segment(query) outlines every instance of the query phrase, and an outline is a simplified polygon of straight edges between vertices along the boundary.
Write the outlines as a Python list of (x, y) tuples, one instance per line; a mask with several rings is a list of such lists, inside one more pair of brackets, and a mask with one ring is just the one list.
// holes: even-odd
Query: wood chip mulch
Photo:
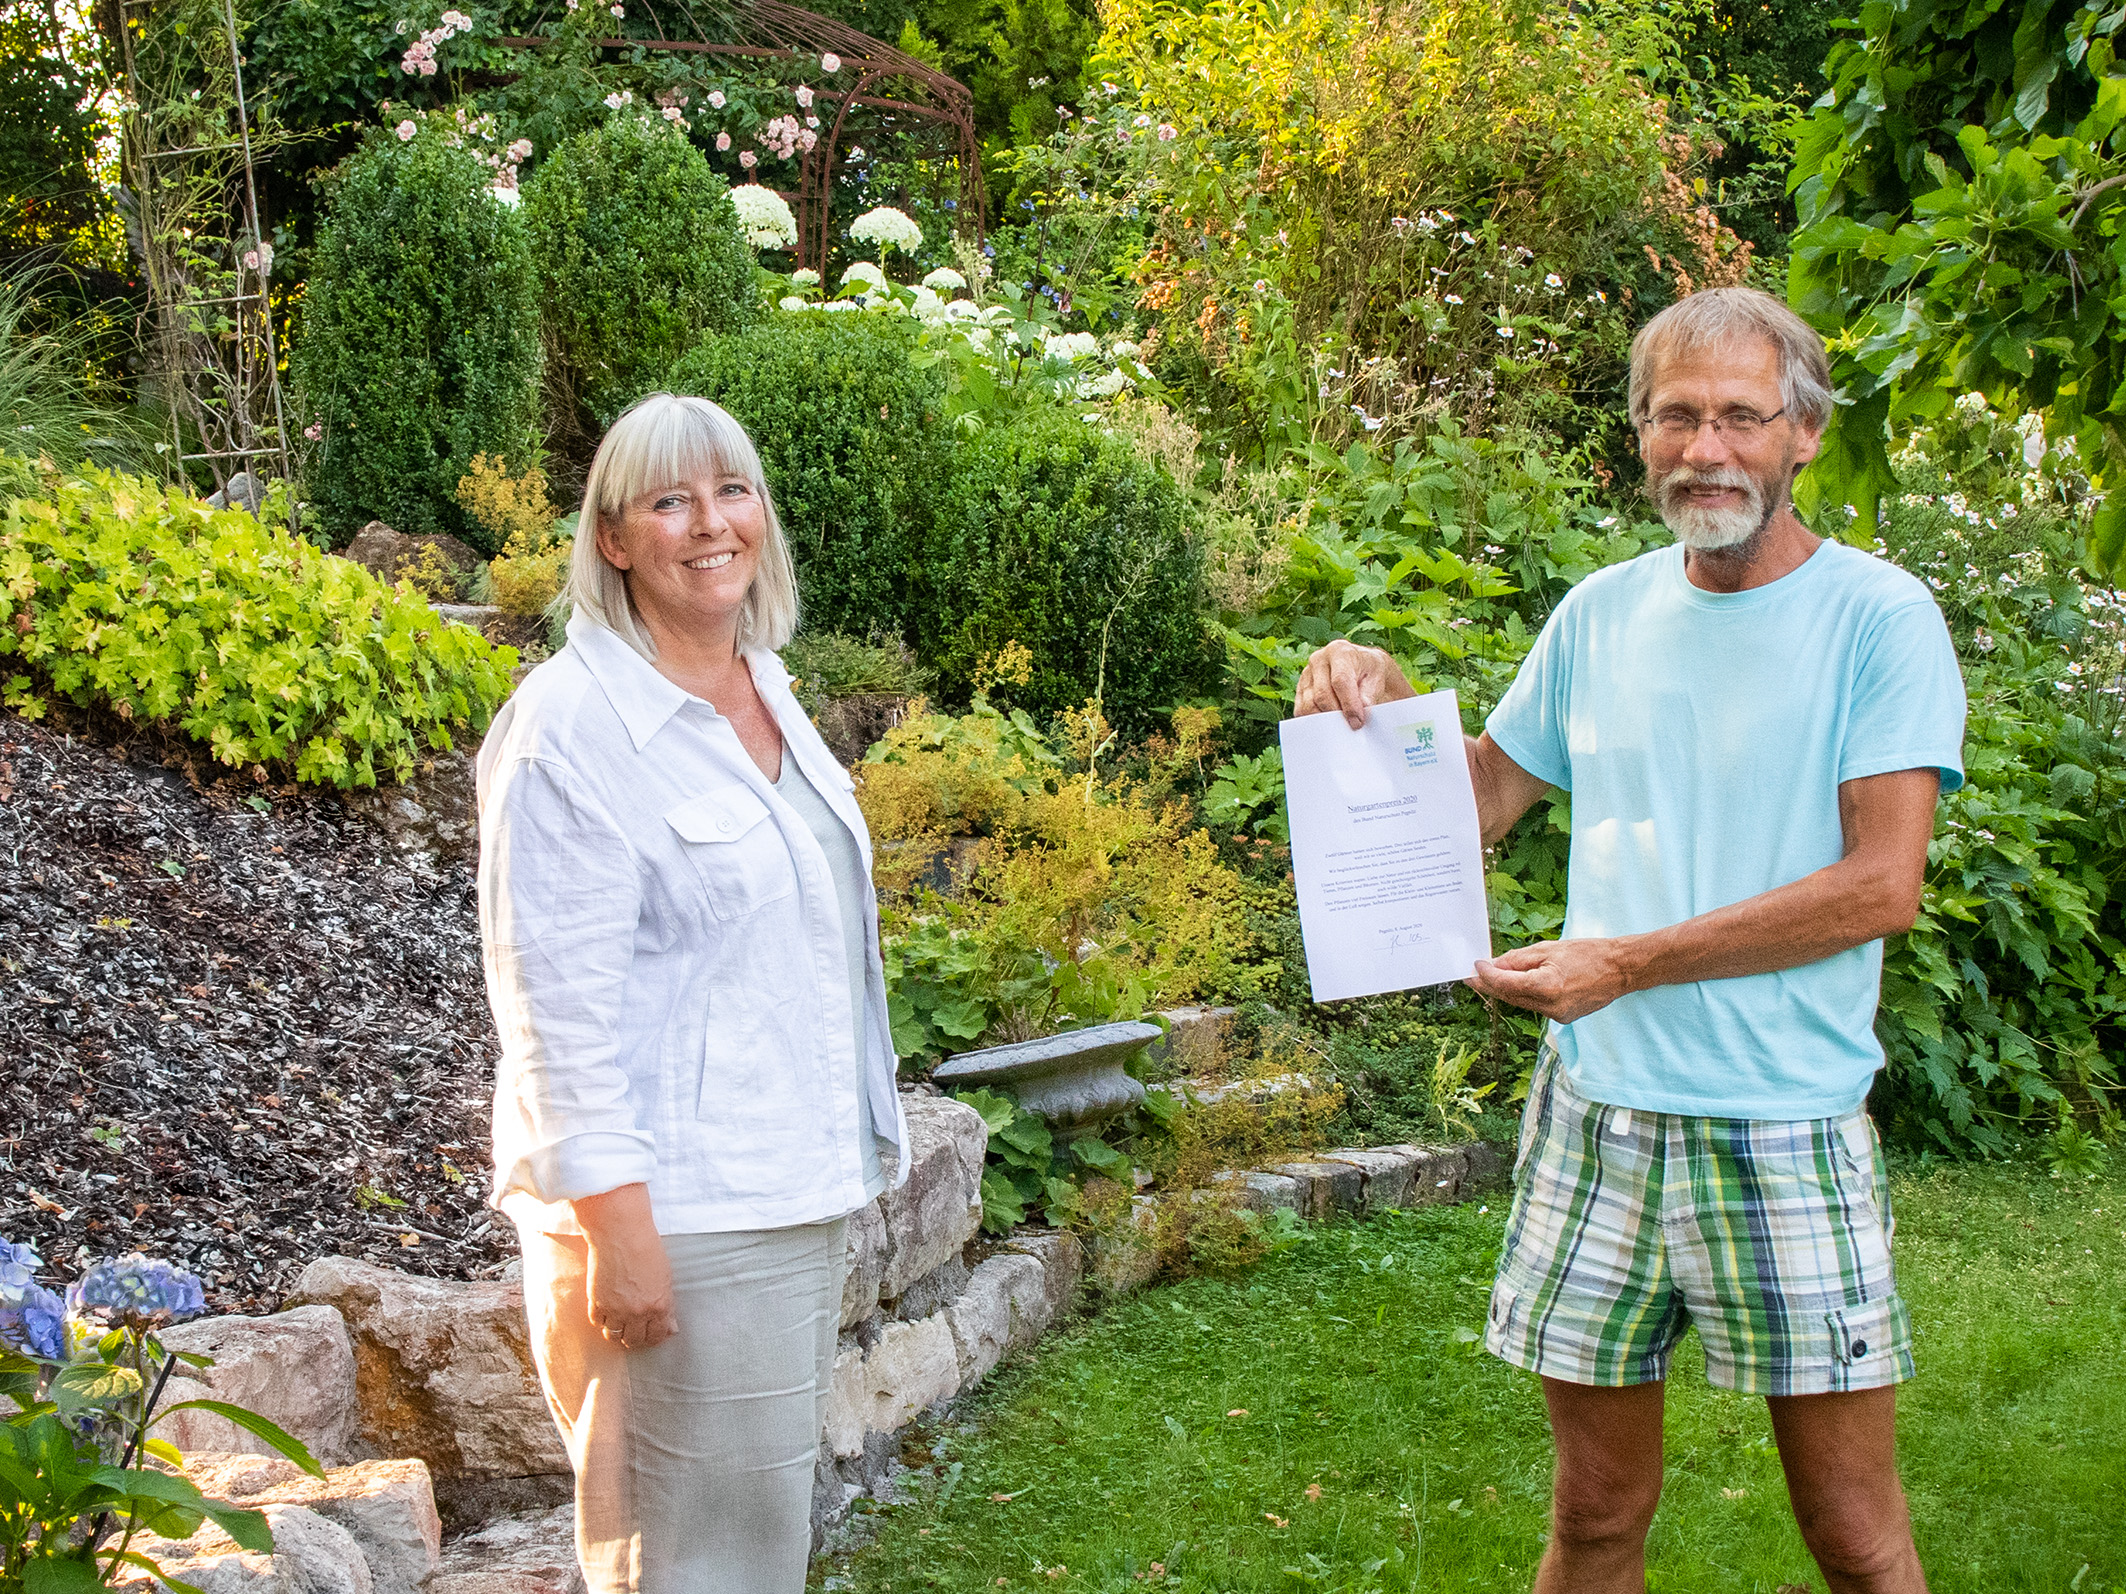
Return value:
[(95, 1257), (140, 1249), (198, 1271), (215, 1311), (273, 1311), (308, 1261), (339, 1252), (442, 1278), (494, 1274), (516, 1249), (507, 1222), (484, 1207), (494, 1035), (482, 984), (471, 864), (458, 854), (402, 848), (372, 818), (380, 807), (306, 789), (193, 784), (141, 747), (6, 715), (0, 722), (0, 1236), (36, 1245), (57, 1288)]

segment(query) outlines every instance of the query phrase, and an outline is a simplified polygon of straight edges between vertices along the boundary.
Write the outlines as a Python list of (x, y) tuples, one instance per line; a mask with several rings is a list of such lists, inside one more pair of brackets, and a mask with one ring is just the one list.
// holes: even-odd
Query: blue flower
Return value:
[(57, 1294), (32, 1284), (0, 1300), (0, 1343), (34, 1357), (50, 1361), (63, 1360), (65, 1347), (65, 1303)]
[(158, 1326), (202, 1315), (205, 1309), (202, 1283), (195, 1274), (135, 1252), (119, 1258), (96, 1263), (67, 1290), (67, 1305), (78, 1314), (143, 1326)]
[(41, 1265), (41, 1259), (31, 1246), (24, 1244), (13, 1244), (0, 1237), (0, 1292), (18, 1290), (29, 1285), (37, 1268)]

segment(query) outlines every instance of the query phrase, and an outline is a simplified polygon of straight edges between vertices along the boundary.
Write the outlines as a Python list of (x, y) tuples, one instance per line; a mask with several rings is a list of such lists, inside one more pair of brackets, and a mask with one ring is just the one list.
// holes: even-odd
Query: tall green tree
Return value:
[(1791, 185), (1803, 224), (1792, 245), (1790, 300), (1830, 340), (1841, 403), (1818, 462), (1803, 478), (1799, 497), (1815, 513), (1852, 505), (1871, 536), (1879, 500), (1892, 484), (1889, 440), (1941, 415), (1961, 392), (1980, 391), (1998, 408), (2044, 410), (2052, 438), (2071, 437), (2107, 497), (2091, 527), (2089, 564), (2101, 574), (2119, 569), (2126, 546), (2126, 378), (2126, 67), (2117, 52), (2126, 6), (2068, 0), (1869, 1), (1859, 9), (1857, 36), (1839, 41), (1826, 64), (1832, 86), (1800, 137)]

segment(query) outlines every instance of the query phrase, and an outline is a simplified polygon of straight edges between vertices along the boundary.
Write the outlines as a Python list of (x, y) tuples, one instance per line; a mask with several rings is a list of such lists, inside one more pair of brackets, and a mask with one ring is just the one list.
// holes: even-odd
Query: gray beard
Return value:
[[(1746, 564), (1752, 561), (1782, 500), (1767, 491), (1762, 483), (1736, 467), (1730, 466), (1705, 473), (1683, 466), (1650, 483), (1650, 492), (1665, 524), (1685, 547), (1695, 552), (1720, 555)], [(1689, 487), (1711, 485), (1734, 488), (1745, 494), (1745, 502), (1731, 509), (1702, 509), (1691, 506), (1684, 494)]]

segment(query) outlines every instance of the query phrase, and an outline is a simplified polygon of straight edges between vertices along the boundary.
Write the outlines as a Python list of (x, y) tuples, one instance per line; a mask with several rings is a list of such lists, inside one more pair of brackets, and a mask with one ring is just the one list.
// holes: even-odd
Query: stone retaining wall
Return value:
[[(211, 1591), (308, 1587), (293, 1565), (314, 1552), (342, 1569), (315, 1587), (379, 1594), (421, 1587), (433, 1594), (571, 1594), (582, 1586), (573, 1569), (569, 1468), (534, 1372), (518, 1281), (435, 1281), (336, 1256), (313, 1263), (301, 1277), (296, 1306), (268, 1318), (209, 1318), (165, 1333), (170, 1348), (213, 1355), (215, 1366), (173, 1383), (172, 1394), (236, 1399), (295, 1433), (334, 1471), (328, 1487), (258, 1455), (265, 1445), (220, 1420), (191, 1412), (172, 1419), (170, 1436), (193, 1456), (187, 1466), (210, 1492), (232, 1491), (290, 1524), (281, 1557), (258, 1558), (206, 1539), (180, 1548), (185, 1579)], [(986, 1130), (975, 1111), (949, 1099), (914, 1094), (906, 1101), (915, 1159), (908, 1182), (851, 1220), (842, 1328), (815, 1481), (814, 1533), (840, 1520), (859, 1495), (881, 1491), (894, 1469), (904, 1429), (921, 1413), (980, 1383), (1000, 1362), (1029, 1348), (1065, 1316), (1088, 1278), (1106, 1293), (1126, 1293), (1157, 1272), (1149, 1236), (1155, 1198), (1137, 1197), (1141, 1222), (1085, 1248), (1070, 1232), (1032, 1233), (977, 1247)], [(1221, 1175), (1255, 1211), (1283, 1208), (1308, 1219), (1454, 1201), (1500, 1177), (1504, 1161), (1492, 1148), (1404, 1146), (1333, 1151), (1268, 1170)], [(440, 1525), (476, 1531), (439, 1548)], [(350, 1541), (368, 1573), (345, 1571)]]

